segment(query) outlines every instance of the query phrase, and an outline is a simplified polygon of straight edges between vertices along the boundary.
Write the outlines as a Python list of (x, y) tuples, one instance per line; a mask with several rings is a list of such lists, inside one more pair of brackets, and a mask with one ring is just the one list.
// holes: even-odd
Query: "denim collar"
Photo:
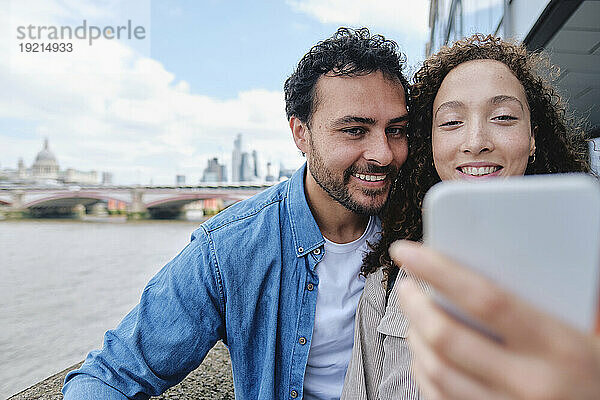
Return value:
[(324, 244), (324, 239), (322, 234), (308, 205), (305, 190), (305, 175), (307, 172), (306, 162), (304, 165), (293, 174), (288, 183), (288, 210), (296, 254), (297, 257), (301, 257), (311, 253), (315, 249)]

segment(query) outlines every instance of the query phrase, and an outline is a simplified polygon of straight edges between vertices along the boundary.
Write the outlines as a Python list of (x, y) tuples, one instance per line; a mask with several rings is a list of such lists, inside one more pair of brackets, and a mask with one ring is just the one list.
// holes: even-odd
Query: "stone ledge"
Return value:
[[(159, 396), (150, 399), (157, 400), (194, 399), (229, 400), (234, 400), (234, 393), (230, 360), (228, 350), (220, 341), (207, 355), (203, 363), (180, 383)], [(79, 367), (82, 363), (80, 362), (34, 385), (27, 389), (8, 398), (7, 400), (59, 400), (63, 398), (60, 391), (65, 377), (68, 372)]]

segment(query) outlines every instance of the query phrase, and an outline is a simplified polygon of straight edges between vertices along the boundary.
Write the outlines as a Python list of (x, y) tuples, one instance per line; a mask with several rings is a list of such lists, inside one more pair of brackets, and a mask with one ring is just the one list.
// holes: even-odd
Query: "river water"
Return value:
[(137, 302), (147, 281), (188, 243), (192, 232), (200, 222), (176, 221), (153, 221), (122, 223), (101, 223), (53, 220), (23, 220), (19, 221), (0, 221), (0, 398), (5, 398), (85, 358), (88, 351), (101, 346), (103, 333), (117, 324), (120, 320)]

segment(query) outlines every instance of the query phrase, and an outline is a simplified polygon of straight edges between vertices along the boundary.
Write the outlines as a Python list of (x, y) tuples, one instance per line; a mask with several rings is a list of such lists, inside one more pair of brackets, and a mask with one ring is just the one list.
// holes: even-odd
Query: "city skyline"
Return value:
[[(270, 160), (262, 160), (257, 150), (253, 149), (247, 149), (243, 144), (243, 135), (238, 133), (233, 142), (231, 156), (232, 164), (227, 169), (227, 164), (219, 162), (218, 157), (209, 158), (207, 164), (202, 173), (202, 178), (197, 182), (188, 181), (185, 174), (177, 174), (174, 178), (174, 186), (187, 186), (206, 183), (266, 183), (288, 178), (295, 168), (286, 168), (282, 163), (274, 168)], [(95, 169), (88, 171), (79, 170), (71, 166), (62, 169), (55, 153), (50, 149), (49, 138), (45, 137), (42, 148), (35, 157), (30, 166), (20, 156), (16, 167), (7, 166), (0, 164), (0, 184), (73, 184), (96, 185), (113, 185), (113, 173), (109, 171), (99, 171)], [(149, 185), (153, 184), (154, 178), (150, 177)], [(141, 184), (144, 182), (133, 182), (133, 184)]]
[(16, 168), (12, 168), (0, 165), (0, 183), (34, 184), (45, 183), (78, 183), (95, 185), (100, 183), (105, 184), (112, 184), (112, 174), (106, 171), (100, 171), (95, 170), (85, 171), (79, 170), (73, 167), (61, 168), (55, 154), (51, 151), (48, 138), (45, 138), (42, 149), (37, 154), (29, 168), (21, 156), (19, 159)]
[[(185, 175), (188, 183), (198, 183), (209, 160), (215, 157), (225, 165), (232, 166), (231, 144), (238, 133), (242, 133), (248, 149), (256, 149), (264, 165), (269, 161), (273, 167), (296, 168), (304, 161), (293, 142), (284, 110), (283, 84), (301, 57), (312, 45), (332, 35), (339, 26), (368, 26), (372, 31), (397, 41), (408, 56), (408, 66), (414, 66), (422, 59), (427, 35), (427, 2), (383, 1), (372, 4), (351, 0), (342, 4), (336, 0), (290, 0), (279, 2), (220, 2), (212, 0), (193, 2), (182, 0), (155, 2), (144, 0), (96, 2), (92, 1), (32, 0), (26, 3), (11, 0), (0, 3), (0, 35), (9, 39), (0, 41), (0, 84), (4, 89), (0, 95), (0, 168), (15, 168), (20, 156), (29, 163), (35, 156), (44, 137), (48, 137), (62, 164), (84, 170), (112, 171), (115, 184), (141, 183), (172, 184), (176, 175)], [(148, 39), (147, 48), (138, 48), (134, 42), (97, 40), (91, 45), (76, 42), (74, 54), (20, 54), (14, 27), (32, 25), (79, 26), (85, 20), (89, 25), (108, 26), (131, 20), (145, 29)]]

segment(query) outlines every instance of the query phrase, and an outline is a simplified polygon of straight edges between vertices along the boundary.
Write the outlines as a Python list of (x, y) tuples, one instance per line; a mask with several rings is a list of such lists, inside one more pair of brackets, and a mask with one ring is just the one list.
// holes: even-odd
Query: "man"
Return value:
[(363, 29), (355, 31), (341, 28), (335, 35), (313, 47), (301, 60), (296, 70), (285, 84), (286, 111), (295, 144), (306, 155), (307, 161), (290, 179), (248, 200), (236, 204), (205, 223), (193, 235), (190, 244), (149, 282), (138, 305), (126, 316), (117, 328), (106, 333), (103, 349), (91, 352), (82, 367), (67, 376), (63, 390), (66, 399), (141, 399), (158, 394), (180, 381), (201, 363), (205, 355), (219, 339), (227, 344), (231, 356), (236, 397), (244, 399), (311, 399), (339, 397), (352, 347), (354, 313), (363, 282), (359, 276), (360, 264), (370, 242), (376, 241), (379, 229), (377, 215), (386, 202), (390, 189), (407, 154), (405, 79), (402, 73), (403, 58), (398, 54), (396, 44)]

